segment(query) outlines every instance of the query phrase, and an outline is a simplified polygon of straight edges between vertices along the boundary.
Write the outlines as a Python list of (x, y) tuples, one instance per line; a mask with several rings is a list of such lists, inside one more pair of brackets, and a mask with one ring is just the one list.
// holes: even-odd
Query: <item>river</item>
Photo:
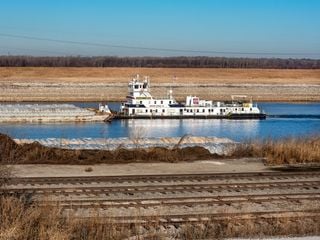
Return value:
[[(268, 114), (267, 120), (246, 120), (190, 119), (174, 120), (168, 119), (146, 120), (139, 119), (131, 120), (115, 120), (111, 123), (38, 123), (0, 124), (0, 132), (7, 134), (14, 138), (38, 139), (47, 138), (107, 138), (130, 137), (179, 137), (188, 134), (196, 136), (207, 136), (226, 137), (237, 141), (241, 141), (253, 139), (263, 139), (267, 138), (276, 139), (288, 137), (301, 137), (309, 135), (320, 135), (320, 103), (259, 103), (258, 105)], [(97, 103), (74, 103), (75, 105), (85, 107), (97, 107)], [(118, 110), (119, 103), (110, 103), (111, 108)]]

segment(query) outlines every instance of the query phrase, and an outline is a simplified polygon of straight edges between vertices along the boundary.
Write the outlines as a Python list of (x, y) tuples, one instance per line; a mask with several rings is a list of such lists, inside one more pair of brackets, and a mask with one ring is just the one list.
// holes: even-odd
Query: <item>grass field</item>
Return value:
[(9, 68), (0, 68), (0, 81), (16, 80), (33, 81), (31, 80), (52, 81), (88, 82), (88, 80), (96, 82), (112, 82), (116, 81), (126, 83), (132, 75), (139, 74), (142, 76), (149, 76), (154, 83), (169, 83), (173, 81), (173, 77), (176, 76), (175, 83), (238, 83), (273, 84), (320, 84), (320, 70), (294, 70), (272, 69), (227, 69), (205, 68), (66, 68), (60, 67), (56, 68), (40, 67), (29, 67), (23, 68), (19, 67)]
[(137, 74), (150, 77), (153, 95), (157, 97), (166, 95), (169, 85), (174, 86), (174, 95), (179, 101), (183, 101), (187, 95), (196, 95), (202, 98), (214, 100), (229, 100), (231, 95), (245, 95), (252, 96), (255, 101), (276, 101), (297, 102), (320, 101), (320, 70), (288, 70), (266, 69), (226, 69), (204, 68), (69, 68), (17, 67), (9, 68), (0, 68), (0, 101), (123, 101), (127, 93), (127, 84), (131, 77)]

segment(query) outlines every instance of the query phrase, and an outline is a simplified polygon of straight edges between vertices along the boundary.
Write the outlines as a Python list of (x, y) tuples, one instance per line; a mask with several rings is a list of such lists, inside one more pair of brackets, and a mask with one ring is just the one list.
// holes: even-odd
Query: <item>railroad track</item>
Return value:
[(313, 217), (320, 220), (320, 210), (308, 209), (303, 211), (297, 210), (288, 211), (284, 210), (278, 211), (249, 212), (229, 213), (201, 214), (179, 214), (163, 215), (151, 216), (117, 217), (112, 217), (108, 216), (102, 219), (101, 223), (104, 223), (103, 219), (108, 222), (113, 222), (125, 224), (137, 223), (142, 224), (144, 223), (150, 225), (150, 223), (171, 224), (178, 224), (195, 223), (199, 222), (204, 223), (212, 223), (223, 220), (231, 219), (235, 221), (240, 219), (244, 219), (248, 220), (260, 218), (273, 220), (276, 218), (295, 218), (299, 219), (308, 217), (313, 218)]
[[(60, 177), (38, 178), (13, 178), (6, 188), (1, 190), (0, 193), (27, 197), (31, 202), (39, 201), (40, 206), (54, 206), (59, 205), (65, 212), (73, 211), (79, 216), (91, 217), (83, 212), (92, 209), (108, 212), (100, 216), (114, 216), (114, 220), (134, 221), (130, 215), (136, 210), (142, 209), (147, 216), (142, 216), (142, 222), (159, 207), (163, 207), (171, 212), (167, 216), (158, 214), (156, 218), (162, 218), (164, 222), (171, 223), (173, 219), (182, 219), (179, 223), (188, 222), (192, 219), (197, 219), (200, 223), (205, 217), (211, 220), (233, 216), (235, 217), (246, 216), (258, 217), (290, 215), (291, 217), (305, 214), (304, 216), (312, 216), (318, 219), (320, 215), (320, 171), (310, 171), (306, 172), (262, 172), (195, 174), (160, 175), (101, 176), (95, 177)], [(226, 207), (230, 212), (226, 215), (215, 211), (221, 207)], [(248, 206), (255, 206), (254, 211), (250, 212), (245, 211)], [(208, 211), (207, 217), (202, 213)], [(270, 212), (264, 210), (270, 208)]]
[(203, 229), (214, 234), (232, 228), (236, 236), (253, 227), (271, 232), (279, 228), (279, 232), (286, 231), (288, 227), (304, 232), (304, 226), (312, 230), (316, 235), (320, 228), (320, 171), (278, 172), (268, 172), (226, 173), (198, 174), (159, 175), (65, 177), (33, 178), (14, 178), (1, 190), (0, 194), (6, 194), (23, 197), (27, 204), (36, 205), (54, 210), (57, 206), (62, 215), (79, 218), (77, 220), (95, 224), (99, 228), (113, 228), (130, 230), (135, 235), (147, 240), (149, 235), (161, 230), (171, 236), (177, 236), (186, 229), (190, 231)]
[(115, 176), (93, 176), (71, 177), (38, 177), (16, 178), (11, 178), (11, 184), (42, 184), (48, 185), (52, 184), (67, 183), (72, 184), (108, 182), (113, 183), (134, 182), (157, 182), (180, 181), (189, 181), (228, 180), (249, 180), (261, 179), (265, 180), (296, 179), (298, 180), (313, 177), (320, 177), (320, 171), (308, 171), (306, 172), (255, 172), (233, 173), (224, 173), (202, 174), (172, 174), (168, 175), (164, 174), (160, 175), (137, 175)]
[(298, 181), (300, 182), (292, 181), (281, 182), (241, 183), (227, 183), (205, 184), (193, 183), (195, 184), (181, 184), (159, 185), (156, 184), (152, 185), (146, 185), (137, 187), (129, 186), (107, 186), (103, 187), (89, 186), (81, 187), (83, 186), (71, 187), (44, 187), (22, 188), (15, 188), (2, 190), (2, 192), (9, 193), (41, 195), (55, 194), (66, 195), (71, 195), (90, 194), (99, 195), (103, 194), (106, 196), (113, 194), (121, 194), (121, 193), (133, 196), (136, 193), (159, 193), (164, 195), (169, 193), (198, 192), (218, 193), (228, 191), (234, 191), (239, 192), (243, 191), (256, 190), (281, 189), (288, 189), (288, 188), (300, 190), (320, 190), (320, 180), (318, 181)]
[(104, 209), (109, 208), (130, 208), (134, 207), (145, 208), (159, 206), (183, 206), (192, 207), (198, 205), (204, 205), (211, 206), (215, 205), (219, 206), (224, 205), (228, 205), (236, 203), (253, 203), (260, 204), (266, 202), (275, 202), (273, 201), (281, 202), (301, 202), (302, 200), (313, 201), (320, 201), (320, 193), (317, 194), (313, 193), (300, 193), (296, 194), (294, 193), (292, 194), (271, 194), (249, 195), (245, 195), (237, 196), (239, 195), (216, 197), (182, 197), (160, 198), (156, 198), (132, 199), (128, 200), (120, 199), (115, 200), (97, 199), (86, 199), (78, 200), (80, 199), (64, 200), (47, 200), (41, 205), (45, 206), (49, 205), (56, 206), (57, 204), (64, 209), (68, 209), (91, 208), (95, 209), (98, 208)]

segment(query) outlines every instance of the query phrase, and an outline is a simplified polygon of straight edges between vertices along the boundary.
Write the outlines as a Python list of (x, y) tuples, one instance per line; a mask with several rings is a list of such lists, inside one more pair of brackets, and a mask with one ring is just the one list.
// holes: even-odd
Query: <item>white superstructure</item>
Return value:
[[(241, 101), (237, 100), (233, 97), (231, 102), (215, 102), (206, 100), (202, 100), (196, 96), (187, 96), (185, 103), (178, 103), (172, 95), (172, 88), (168, 92), (167, 97), (163, 98), (153, 98), (150, 92), (150, 83), (147, 77), (143, 80), (140, 80), (138, 75), (129, 82), (128, 89), (128, 95), (125, 102), (122, 103), (117, 118), (265, 118), (265, 114), (261, 112), (259, 108), (250, 101)], [(236, 96), (239, 98), (243, 98), (246, 96)]]

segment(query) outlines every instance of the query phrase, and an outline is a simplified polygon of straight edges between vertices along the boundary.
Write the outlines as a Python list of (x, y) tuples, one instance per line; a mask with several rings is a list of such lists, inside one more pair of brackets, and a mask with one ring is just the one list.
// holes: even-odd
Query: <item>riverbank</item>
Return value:
[[(152, 239), (179, 237), (183, 239), (279, 236), (319, 236), (319, 168), (309, 169), (305, 159), (318, 162), (320, 158), (320, 139), (315, 137), (268, 142), (242, 144), (234, 148), (229, 156), (214, 155), (202, 147), (179, 148), (184, 139), (165, 139), (161, 141), (171, 144), (171, 148), (125, 149), (121, 146), (113, 151), (50, 148), (37, 143), (18, 144), (7, 136), (0, 134), (0, 168), (5, 167), (1, 174), (5, 183), (0, 201), (1, 230), (0, 239), (19, 238), (49, 238), (48, 234), (55, 239), (72, 239), (82, 237), (84, 230), (89, 238), (136, 239), (152, 236)], [(302, 162), (304, 168), (293, 169), (266, 164), (266, 159), (259, 158), (260, 155), (286, 160), (282, 163)], [(191, 138), (185, 141), (207, 142), (208, 138)], [(131, 143), (144, 144), (144, 140), (137, 138)]]
[(66, 101), (123, 101), (127, 93), (127, 84), (131, 77), (138, 73), (142, 76), (150, 76), (153, 96), (165, 96), (169, 87), (173, 87), (174, 95), (179, 101), (183, 101), (187, 95), (196, 95), (202, 98), (216, 100), (230, 100), (230, 95), (245, 95), (252, 96), (255, 101), (305, 102), (320, 101), (320, 70), (290, 70), (268, 69), (225, 69), (161, 68), (48, 68), (36, 67), (16, 68), (0, 68), (0, 101), (53, 101), (57, 102)]
[(216, 159), (249, 158), (264, 159), (265, 164), (272, 166), (276, 165), (291, 164), (319, 164), (320, 158), (320, 136), (297, 138), (291, 138), (279, 140), (271, 140), (242, 143), (237, 144), (223, 139), (216, 139), (212, 138), (212, 141), (229, 144), (220, 145), (220, 150), (215, 146), (213, 151), (209, 151), (207, 147), (208, 143), (200, 146), (196, 144), (189, 146), (182, 145), (185, 138), (184, 136), (178, 141), (174, 141), (170, 144), (165, 146), (148, 146), (144, 144), (144, 140), (140, 138), (133, 138), (132, 141), (135, 147), (127, 148), (122, 143), (112, 150), (100, 149), (74, 149), (62, 144), (61, 147), (53, 147), (45, 146), (37, 142), (19, 144), (7, 135), (0, 134), (0, 163), (31, 164), (73, 164), (77, 165), (100, 164), (148, 163), (165, 162), (170, 163), (199, 161)]

